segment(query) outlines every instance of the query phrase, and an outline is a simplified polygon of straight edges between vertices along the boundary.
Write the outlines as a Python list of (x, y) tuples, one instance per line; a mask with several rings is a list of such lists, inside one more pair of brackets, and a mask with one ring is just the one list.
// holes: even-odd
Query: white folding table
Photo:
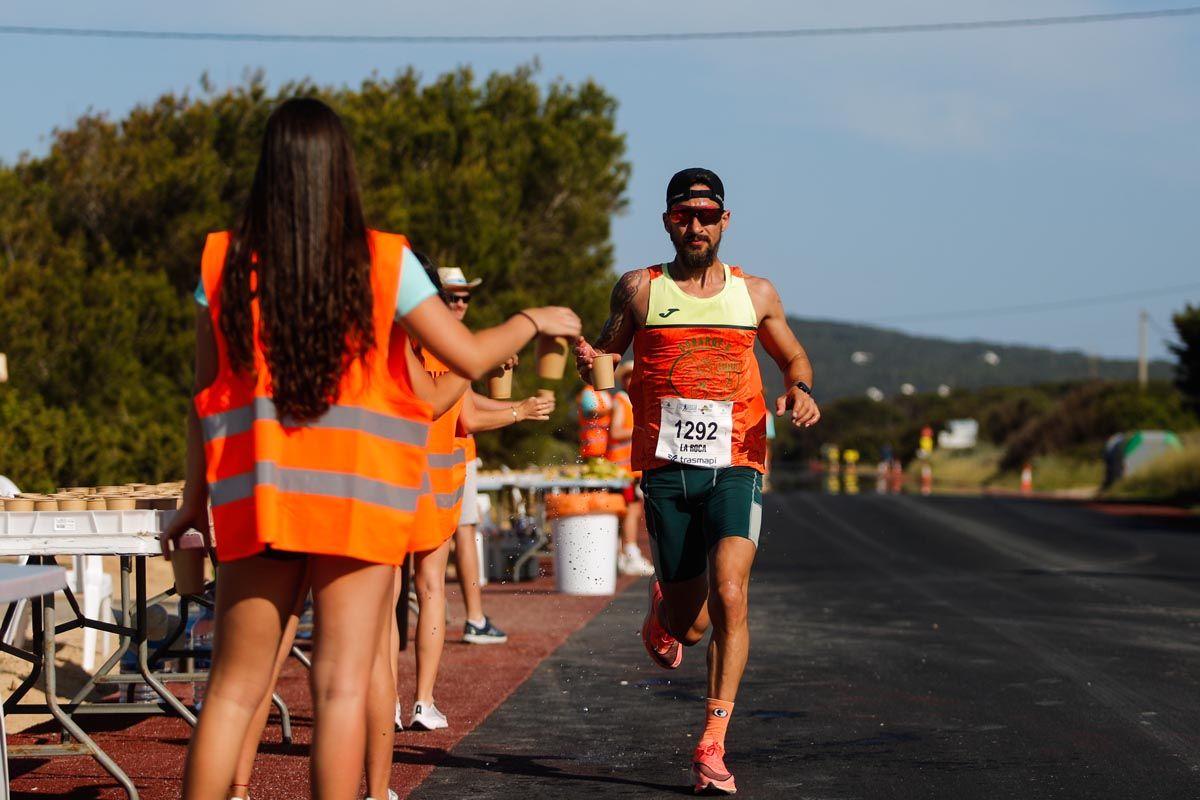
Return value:
[[(63, 568), (54, 566), (0, 564), (0, 603), (13, 603), (17, 601), (51, 595), (55, 592), (66, 588), (66, 572)], [(0, 800), (9, 800), (9, 780), (7, 764), (7, 751), (3, 711), (0, 709)]]

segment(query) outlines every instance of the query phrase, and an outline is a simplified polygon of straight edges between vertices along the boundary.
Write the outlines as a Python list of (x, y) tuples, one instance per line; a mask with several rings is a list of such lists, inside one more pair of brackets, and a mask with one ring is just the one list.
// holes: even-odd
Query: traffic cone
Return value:
[(1022, 494), (1031, 494), (1033, 490), (1033, 475), (1031, 465), (1027, 463), (1022, 469), (1020, 477), (1020, 490)]
[(927, 463), (922, 465), (921, 471), (920, 490), (922, 495), (930, 495), (932, 490), (932, 467)]

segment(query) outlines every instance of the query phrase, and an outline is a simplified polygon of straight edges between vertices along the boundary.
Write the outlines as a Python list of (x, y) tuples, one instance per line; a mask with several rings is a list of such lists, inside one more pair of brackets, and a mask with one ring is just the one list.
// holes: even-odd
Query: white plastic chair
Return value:
[[(67, 572), (67, 583), (77, 598), (82, 594), (84, 617), (110, 623), (114, 622), (112, 610), (113, 580), (104, 570), (102, 556), (73, 556), (73, 570)], [(91, 628), (84, 628), (82, 652), (82, 668), (89, 672), (95, 668), (98, 639), (96, 635), (104, 633), (98, 641), (106, 658), (112, 650), (112, 634)]]

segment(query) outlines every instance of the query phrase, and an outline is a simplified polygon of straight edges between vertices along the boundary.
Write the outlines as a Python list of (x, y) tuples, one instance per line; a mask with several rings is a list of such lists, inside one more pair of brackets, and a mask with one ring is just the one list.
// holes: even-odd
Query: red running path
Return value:
[[(493, 620), (510, 634), (507, 645), (472, 646), (461, 641), (463, 607), (455, 583), (448, 586), (451, 626), (434, 697), (452, 724), (447, 731), (398, 733), (391, 786), (404, 798), (435, 768), (449, 750), (493, 711), (531, 674), (538, 664), (610, 603), (611, 597), (574, 597), (555, 593), (551, 577), (517, 584), (490, 585), (484, 589), (485, 607)], [(144, 800), (176, 800), (190, 727), (179, 719), (156, 717), (133, 722), (127, 717), (84, 717), (85, 728), (131, 777)], [(311, 735), (311, 703), (305, 670), (294, 660), (287, 666), (277, 688), (292, 712), (294, 744), (282, 746), (277, 720), (268, 725), (259, 753), (251, 789), (252, 800), (291, 800), (308, 796), (308, 745)], [(13, 799), (50, 797), (95, 800), (117, 800), (126, 796), (94, 760), (88, 757), (63, 757), (40, 761), (15, 759), (11, 765)], [(413, 652), (411, 647), (401, 655), (401, 700), (407, 712), (411, 708), (413, 685)], [(10, 737), (10, 742), (50, 741), (52, 734), (46, 725)], [(622, 578), (617, 586), (620, 593), (634, 579)]]

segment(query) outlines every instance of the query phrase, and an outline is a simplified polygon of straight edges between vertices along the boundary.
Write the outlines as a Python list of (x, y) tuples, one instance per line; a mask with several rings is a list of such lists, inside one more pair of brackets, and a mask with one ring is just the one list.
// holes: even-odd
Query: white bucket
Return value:
[(616, 557), (619, 521), (617, 515), (608, 513), (562, 516), (552, 521), (555, 585), (557, 591), (574, 595), (612, 595), (616, 587)]

